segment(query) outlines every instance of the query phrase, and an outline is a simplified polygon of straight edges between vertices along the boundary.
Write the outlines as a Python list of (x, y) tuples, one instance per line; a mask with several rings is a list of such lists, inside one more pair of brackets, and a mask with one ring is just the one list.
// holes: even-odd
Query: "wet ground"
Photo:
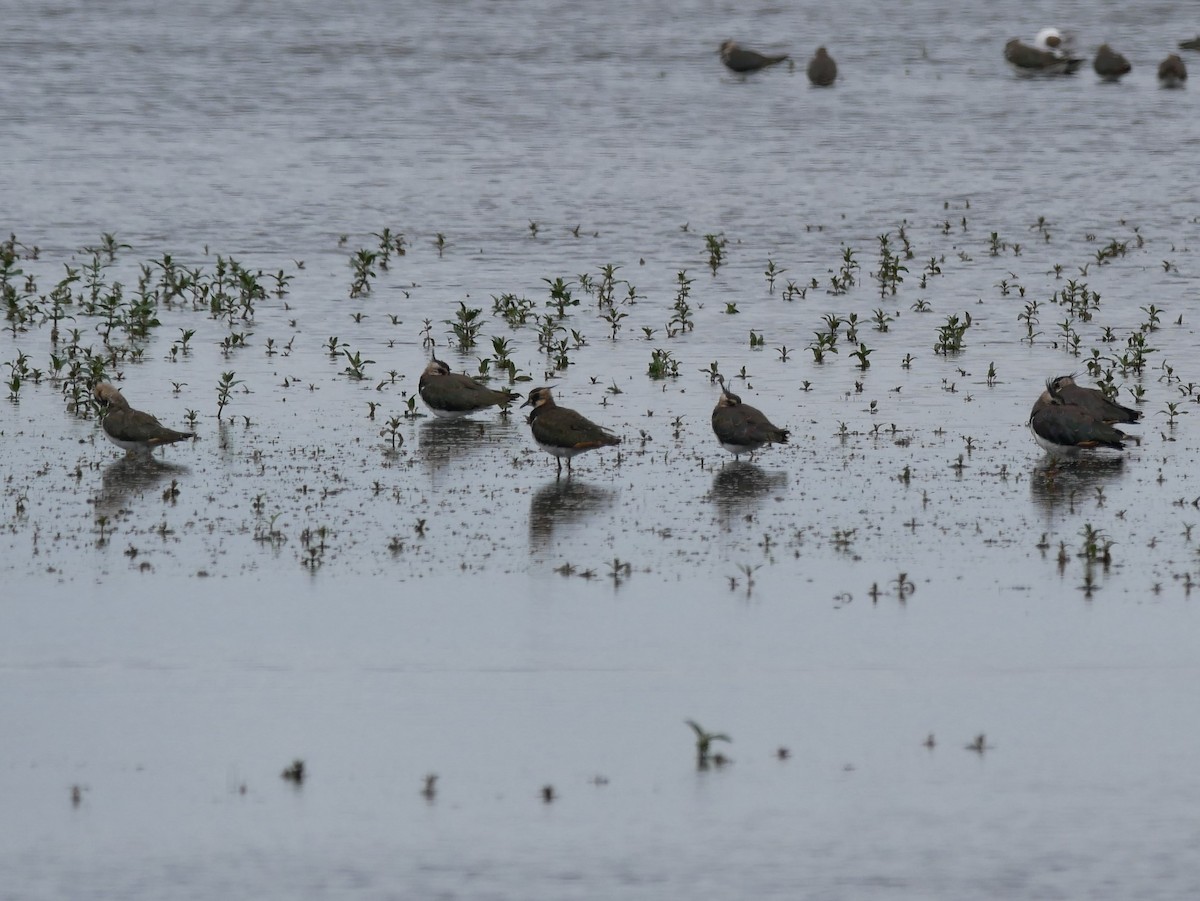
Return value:
[[(105, 35), (86, 40), (90, 14), (30, 15), (6, 39), (25, 52), (15, 73), (1, 432), (6, 454), (0, 551), (9, 588), (0, 604), (0, 718), (11, 724), (0, 785), (20, 815), (0, 833), (0, 864), (16, 876), (0, 897), (1189, 897), (1195, 869), (1194, 589), (1198, 589), (1195, 368), (1199, 199), (1185, 142), (1195, 105), (1186, 91), (1159, 91), (1148, 63), (1173, 34), (1161, 23), (1067, 23), (1117, 42), (1136, 68), (1125, 84), (1018, 81), (1002, 68), (1004, 39), (1033, 28), (996, 10), (952, 21), (953, 41), (933, 42), (923, 26), (904, 32), (903, 77), (873, 49), (876, 25), (830, 19), (828, 34), (855, 34), (837, 52), (844, 78), (830, 92), (808, 89), (800, 69), (732, 78), (719, 70), (714, 48), (735, 26), (705, 11), (713, 37), (682, 48), (631, 9), (639, 26), (607, 42), (561, 35), (529, 11), (450, 39), (446, 20), (417, 22), (420, 39), (441, 49), (433, 67), (419, 65), (421, 41), (361, 39), (363, 19), (270, 18), (219, 43), (166, 17), (172, 37), (92, 103)], [(623, 444), (580, 455), (571, 474), (536, 448), (520, 410), (447, 423), (415, 400), (418, 377), (432, 352), (455, 368), (525, 392), (551, 385), (559, 402), (614, 430)], [(1144, 414), (1139, 445), (1054, 466), (1032, 440), (1025, 421), (1048, 376), (1109, 383)], [(96, 380), (118, 383), (130, 403), (200, 437), (134, 461), (103, 438), (88, 398)], [(736, 462), (717, 445), (709, 424), (720, 376), (792, 435)], [(733, 742), (713, 742), (731, 763), (698, 768), (690, 718)], [(781, 12), (745, 19), (748, 36), (788, 33)], [(172, 63), (208, 80), (199, 92), (163, 74)], [(274, 24), (279, 51), (267, 61), (256, 28)], [(390, 106), (364, 99), (362, 85), (389, 84)], [(309, 777), (298, 785), (279, 777), (302, 758)]]

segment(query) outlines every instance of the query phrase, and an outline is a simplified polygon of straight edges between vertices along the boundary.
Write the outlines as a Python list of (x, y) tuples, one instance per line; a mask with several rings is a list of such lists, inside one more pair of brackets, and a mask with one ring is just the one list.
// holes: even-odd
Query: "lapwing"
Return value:
[(832, 85), (837, 77), (837, 66), (835, 61), (828, 53), (824, 46), (818, 48), (815, 54), (809, 62), (807, 68), (807, 75), (812, 85), (824, 87)]
[(757, 71), (788, 59), (788, 54), (772, 55), (764, 55), (752, 50), (743, 48), (732, 40), (725, 40), (720, 47), (720, 57), (725, 66), (734, 72), (742, 74)]
[(449, 365), (435, 358), (426, 367), (419, 379), (418, 390), (422, 399), (434, 416), (447, 419), (458, 419), (497, 405), (506, 408), (521, 396), (506, 389), (492, 390), (468, 375), (451, 372)]
[(532, 406), (528, 419), (535, 443), (543, 450), (556, 458), (558, 474), (562, 473), (562, 460), (566, 459), (569, 474), (573, 457), (588, 450), (620, 444), (621, 439), (609, 430), (594, 423), (576, 411), (556, 405), (549, 387), (540, 387), (531, 390), (523, 406)]
[(789, 432), (772, 424), (762, 412), (751, 406), (742, 403), (741, 399), (726, 388), (724, 379), (720, 379), (721, 394), (712, 414), (712, 427), (720, 445), (738, 459), (741, 454), (752, 454), (766, 444), (787, 443)]
[[(1028, 424), (1037, 443), (1054, 457), (1076, 457), (1081, 451), (1102, 448), (1123, 450), (1125, 440), (1136, 440), (1101, 417), (1113, 413), (1106, 409), (1098, 413), (1101, 403), (1082, 393), (1093, 390), (1080, 388), (1071, 381), (1064, 394), (1063, 386), (1057, 384), (1062, 378), (1048, 380), (1046, 389), (1034, 404)], [(1067, 396), (1073, 396), (1085, 401), (1081, 403), (1067, 402)], [(1118, 410), (1127, 410), (1105, 400), (1100, 400)], [(1128, 418), (1113, 421), (1133, 421)]]
[(1170, 54), (1160, 63), (1157, 72), (1158, 81), (1162, 87), (1171, 88), (1182, 87), (1187, 78), (1187, 69), (1182, 59), (1176, 54)]
[(1064, 404), (1082, 407), (1094, 418), (1106, 423), (1135, 423), (1141, 419), (1143, 415), (1141, 411), (1120, 405), (1108, 399), (1101, 390), (1079, 386), (1071, 375), (1057, 376), (1047, 382), (1047, 387), (1037, 404), (1043, 403), (1042, 397), (1059, 398)]
[(99, 383), (94, 390), (94, 396), (105, 407), (100, 426), (110, 441), (126, 451), (127, 456), (137, 455), (148, 456), (153, 448), (197, 437), (194, 432), (176, 431), (165, 426), (156, 418), (148, 413), (132, 409), (120, 391), (110, 383)]
[(1033, 45), (1026, 44), (1018, 39), (1008, 41), (1004, 49), (1004, 58), (1019, 75), (1055, 75), (1072, 74), (1082, 65), (1083, 60), (1075, 57), (1071, 54), (1057, 29), (1044, 29), (1037, 37)]
[(1093, 61), (1093, 68), (1103, 81), (1116, 82), (1124, 75), (1129, 73), (1132, 67), (1128, 59), (1105, 43), (1098, 48)]

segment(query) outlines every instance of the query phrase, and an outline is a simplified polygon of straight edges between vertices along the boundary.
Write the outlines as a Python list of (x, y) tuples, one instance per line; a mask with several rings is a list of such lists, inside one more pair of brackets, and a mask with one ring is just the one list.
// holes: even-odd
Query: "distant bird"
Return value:
[[(1131, 415), (1138, 413), (1102, 399), (1103, 403), (1113, 408), (1102, 407), (1100, 402), (1083, 393), (1092, 390), (1077, 387), (1069, 377), (1048, 380), (1046, 389), (1034, 404), (1029, 421), (1029, 426), (1037, 443), (1054, 457), (1076, 457), (1081, 451), (1102, 448), (1123, 450), (1125, 441), (1131, 438), (1102, 417), (1109, 415), (1117, 416), (1119, 410)], [(1066, 378), (1070, 386), (1057, 383)], [(1079, 399), (1080, 403), (1069, 402), (1068, 398)], [(1128, 417), (1114, 421), (1135, 421)]]
[(540, 387), (532, 390), (523, 406), (533, 406), (528, 418), (535, 443), (543, 450), (556, 458), (558, 474), (562, 473), (562, 459), (567, 459), (568, 474), (571, 470), (571, 458), (588, 450), (620, 444), (621, 439), (608, 430), (592, 422), (577, 412), (557, 405), (548, 387)]
[(789, 432), (773, 425), (760, 410), (742, 403), (740, 398), (725, 387), (724, 379), (720, 379), (721, 394), (712, 414), (712, 424), (713, 430), (722, 448), (735, 455), (735, 460), (745, 453), (752, 454), (766, 444), (788, 443)]
[(95, 397), (106, 408), (101, 420), (101, 426), (108, 440), (126, 451), (127, 456), (149, 454), (153, 448), (187, 439), (196, 439), (195, 433), (173, 430), (162, 425), (158, 419), (148, 413), (132, 409), (119, 390), (110, 383), (99, 383), (94, 390)]
[(461, 418), (493, 406), (507, 407), (521, 396), (506, 389), (496, 390), (488, 388), (476, 380), (464, 374), (452, 373), (448, 364), (435, 358), (426, 367), (419, 379), (418, 391), (425, 404), (436, 417), (451, 419)]
[(1179, 43), (1179, 48), (1186, 50), (1200, 51), (1200, 36), (1195, 37), (1195, 38), (1184, 40)]
[(758, 71), (769, 66), (788, 60), (788, 54), (773, 55), (769, 56), (741, 47), (733, 40), (725, 40), (720, 47), (720, 56), (723, 63), (731, 70), (737, 73), (746, 73)]
[(1093, 66), (1096, 73), (1105, 81), (1116, 82), (1124, 75), (1129, 73), (1132, 67), (1128, 59), (1105, 43), (1098, 48), (1093, 61)]
[(1183, 86), (1187, 78), (1187, 69), (1182, 59), (1176, 54), (1169, 54), (1160, 64), (1157, 71), (1157, 75), (1160, 85), (1167, 88), (1178, 88)]
[(1017, 39), (1008, 40), (1004, 50), (1004, 57), (1017, 73), (1025, 76), (1036, 75), (1053, 75), (1072, 74), (1082, 65), (1083, 60), (1074, 56), (1070, 49), (1066, 40), (1058, 29), (1048, 28), (1039, 32), (1032, 45), (1026, 44)]
[(837, 75), (837, 64), (827, 52), (824, 46), (818, 48), (815, 54), (808, 64), (807, 69), (807, 76), (812, 84), (818, 86), (829, 86), (833, 84)]
[(1141, 411), (1123, 406), (1112, 401), (1099, 389), (1082, 387), (1077, 384), (1072, 375), (1054, 377), (1047, 382), (1047, 388), (1034, 406), (1034, 412), (1057, 399), (1064, 404), (1078, 406), (1084, 409), (1088, 414), (1105, 423), (1135, 423), (1141, 419), (1143, 415)]

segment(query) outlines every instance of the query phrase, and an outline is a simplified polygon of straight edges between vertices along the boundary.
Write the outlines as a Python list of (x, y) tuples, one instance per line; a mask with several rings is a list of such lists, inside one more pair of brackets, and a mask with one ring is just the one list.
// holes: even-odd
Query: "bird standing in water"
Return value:
[(571, 470), (571, 458), (588, 450), (620, 444), (621, 439), (606, 429), (594, 423), (575, 411), (556, 404), (548, 387), (540, 387), (532, 390), (523, 406), (533, 406), (528, 419), (535, 442), (543, 450), (556, 458), (559, 475), (562, 471), (562, 460), (567, 459), (568, 474)]
[(153, 448), (196, 437), (195, 433), (174, 430), (162, 425), (160, 421), (149, 413), (133, 409), (115, 386), (107, 382), (96, 385), (94, 396), (106, 408), (100, 424), (108, 440), (126, 451), (127, 456), (138, 455), (148, 456)]

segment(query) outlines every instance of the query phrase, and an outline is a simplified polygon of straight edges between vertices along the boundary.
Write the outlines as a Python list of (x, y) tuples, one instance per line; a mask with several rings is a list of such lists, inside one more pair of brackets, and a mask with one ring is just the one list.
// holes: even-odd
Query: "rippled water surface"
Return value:
[[(1193, 145), (1194, 89), (1160, 90), (1154, 66), (1199, 27), (1174, 5), (1061, 4), (1049, 15), (1016, 3), (804, 6), (624, 3), (271, 4), (130, 2), (1, 5), (5, 128), (0, 134), (1, 233), (12, 236), (0, 372), (5, 377), (0, 687), (1, 898), (1175, 898), (1197, 896), (1196, 660), (1196, 311), (1200, 212)], [(569, 479), (533, 444), (521, 413), (435, 421), (413, 397), (432, 344), (450, 366), (523, 391), (541, 383), (624, 442), (577, 458)], [(1024, 425), (1048, 376), (1111, 381), (1145, 416), (1126, 452), (1054, 467)], [(1134, 62), (1126, 80), (1015, 78), (1002, 61), (1003, 42), (1053, 24), (1072, 30), (1085, 56), (1106, 40)], [(136, 462), (106, 441), (85, 398), (95, 378), (115, 380), (133, 404), (201, 437)], [(734, 462), (710, 433), (717, 373), (791, 434), (791, 442)], [(728, 37), (796, 60), (744, 79), (722, 69), (715, 49)], [(803, 64), (824, 43), (841, 67), (835, 88), (810, 89)], [(733, 740), (713, 742), (725, 762), (698, 768), (691, 719)], [(404, 244), (355, 291), (355, 262), (379, 253), (385, 235)], [(232, 258), (263, 291), (252, 296), (220, 276)], [(451, 325), (475, 309), (476, 344), (463, 347)], [(310, 775), (299, 787), (279, 777), (298, 758)], [(550, 292), (559, 278), (571, 296), (559, 315)], [(900, 268), (886, 280), (881, 235)], [(155, 321), (133, 328), (140, 295)], [(166, 297), (167, 270), (190, 285)]]

